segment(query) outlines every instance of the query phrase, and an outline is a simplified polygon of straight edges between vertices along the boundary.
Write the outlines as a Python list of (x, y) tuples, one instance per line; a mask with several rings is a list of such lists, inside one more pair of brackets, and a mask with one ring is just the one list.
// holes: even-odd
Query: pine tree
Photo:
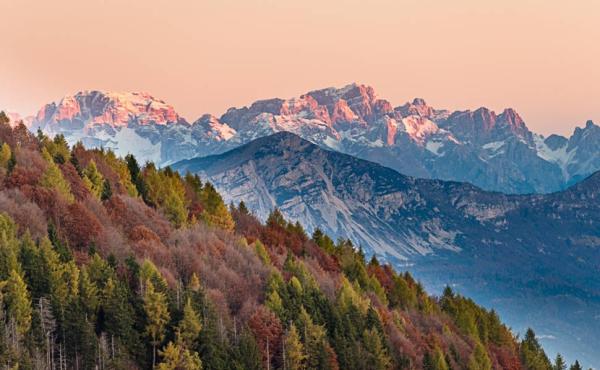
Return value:
[(550, 362), (538, 341), (533, 330), (532, 329), (528, 329), (522, 342), (521, 343), (520, 348), (521, 358), (524, 365), (527, 369), (536, 370), (546, 370), (552, 367)]
[(83, 172), (84, 176), (84, 182), (90, 191), (89, 192), (97, 198), (101, 197), (103, 190), (104, 183), (104, 179), (102, 175), (97, 168), (95, 161), (92, 159), (85, 168)]
[(577, 359), (574, 364), (570, 366), (569, 370), (582, 370), (582, 366), (579, 363)]
[(262, 364), (260, 349), (255, 338), (247, 328), (244, 328), (241, 333), (239, 340), (233, 351), (233, 360), (232, 369), (239, 370), (263, 370), (263, 362)]
[(112, 189), (109, 181), (107, 180), (109, 179), (105, 179), (103, 183), (103, 185), (100, 199), (103, 201), (109, 200), (112, 196)]
[(443, 353), (439, 347), (435, 346), (432, 352), (427, 352), (424, 357), (423, 362), (423, 366), (424, 370), (449, 370), (449, 366)]
[(207, 224), (215, 226), (225, 230), (232, 231), (235, 225), (232, 218), (220, 194), (216, 190), (212, 184), (207, 182), (204, 186), (202, 192), (202, 201), (205, 208), (202, 215), (204, 220)]
[(391, 365), (391, 359), (388, 354), (383, 343), (379, 332), (373, 328), (372, 329), (363, 331), (363, 341), (365, 350), (368, 352), (368, 357), (367, 361), (370, 365), (373, 370), (382, 370), (389, 369)]
[(177, 327), (178, 332), (179, 340), (184, 348), (192, 348), (194, 343), (198, 337), (202, 327), (199, 316), (194, 309), (190, 298), (188, 298), (184, 307), (183, 312), (183, 317), (179, 323), (178, 328)]
[(7, 143), (3, 143), (0, 148), (0, 167), (7, 168), (11, 157), (12, 156), (12, 152), (9, 145)]
[(7, 308), (7, 313), (9, 320), (14, 320), (17, 338), (19, 342), (27, 334), (31, 326), (32, 314), (31, 299), (25, 283), (21, 275), (16, 270), (12, 270), (7, 281), (4, 284), (4, 298)]
[(0, 111), (0, 125), (8, 125), (10, 123), (10, 119), (9, 118), (4, 111)]
[(305, 368), (305, 362), (306, 356), (304, 352), (303, 344), (301, 343), (299, 335), (295, 325), (292, 323), (285, 337), (284, 342), (285, 364), (285, 368), (289, 370), (300, 370)]
[(54, 189), (66, 199), (67, 201), (72, 202), (74, 198), (71, 192), (71, 188), (69, 183), (65, 180), (60, 169), (54, 162), (48, 151), (44, 148), (42, 151), (42, 155), (47, 163), (47, 168), (40, 181), (40, 185), (50, 189)]
[(560, 353), (558, 353), (555, 359), (555, 362), (553, 366), (553, 370), (565, 370), (567, 369), (567, 365), (564, 359)]
[(151, 340), (153, 356), (153, 368), (156, 364), (156, 347), (163, 341), (165, 334), (166, 326), (170, 319), (166, 298), (164, 294), (156, 291), (152, 282), (148, 279), (145, 283), (145, 292), (143, 298), (143, 304), (147, 319), (146, 332)]
[(304, 338), (304, 349), (306, 357), (306, 365), (308, 369), (329, 369), (331, 357), (329, 344), (327, 341), (326, 331), (324, 327), (314, 323), (311, 317), (303, 307), (301, 307), (298, 319), (301, 336)]
[(250, 213), (244, 201), (240, 201), (240, 202), (238, 205), (238, 210), (241, 214), (245, 215), (249, 215)]
[(492, 365), (487, 352), (484, 346), (479, 342), (475, 346), (474, 350), (469, 359), (468, 366), (468, 370), (492, 370)]

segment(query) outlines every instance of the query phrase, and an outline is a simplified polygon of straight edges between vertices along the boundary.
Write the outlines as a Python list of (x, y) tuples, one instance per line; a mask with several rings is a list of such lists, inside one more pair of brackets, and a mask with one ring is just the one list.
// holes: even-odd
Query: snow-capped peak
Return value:
[(62, 122), (67, 122), (68, 126), (76, 122), (78, 126), (82, 128), (97, 125), (108, 125), (114, 127), (125, 127), (132, 124), (141, 125), (165, 125), (177, 123), (187, 123), (175, 111), (173, 107), (147, 93), (139, 92), (109, 92), (93, 90), (87, 90), (66, 96), (58, 102), (48, 104), (39, 111), (34, 123), (38, 127), (43, 128), (58, 125)]

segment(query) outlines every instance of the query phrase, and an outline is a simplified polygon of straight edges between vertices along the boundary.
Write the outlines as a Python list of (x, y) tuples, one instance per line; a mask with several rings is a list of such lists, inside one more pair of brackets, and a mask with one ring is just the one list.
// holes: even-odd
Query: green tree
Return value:
[(103, 201), (109, 200), (112, 196), (112, 189), (109, 181), (107, 180), (109, 179), (105, 179), (103, 183), (103, 185), (100, 199)]
[(3, 143), (0, 148), (0, 167), (7, 168), (12, 155), (12, 152), (9, 145), (7, 143)]
[(533, 330), (532, 329), (528, 329), (522, 342), (521, 341), (520, 350), (521, 358), (524, 365), (527, 369), (534, 370), (547, 370), (552, 368), (551, 364), (544, 351), (538, 341)]
[(194, 343), (198, 337), (202, 327), (199, 316), (194, 309), (190, 298), (188, 298), (184, 307), (183, 312), (183, 317), (179, 323), (178, 327), (177, 327), (179, 339), (184, 348), (192, 348)]
[(260, 351), (255, 338), (247, 328), (244, 328), (241, 333), (239, 340), (233, 351), (233, 363), (231, 368), (237, 370), (263, 370), (263, 364)]
[(424, 370), (449, 370), (449, 367), (444, 355), (440, 348), (436, 345), (432, 351), (426, 353), (423, 359), (423, 366)]
[(171, 342), (169, 342), (165, 348), (159, 353), (163, 357), (163, 361), (155, 368), (159, 370), (202, 370), (202, 364), (200, 359), (198, 353), (189, 350), (178, 344)]
[(363, 339), (364, 347), (368, 354), (368, 358), (366, 360), (370, 365), (373, 370), (382, 370), (389, 369), (392, 363), (390, 358), (384, 345), (379, 332), (374, 328), (370, 329), (366, 329), (363, 333)]
[(26, 335), (31, 327), (32, 316), (31, 299), (25, 283), (21, 275), (16, 270), (12, 270), (7, 281), (4, 284), (4, 297), (7, 309), (7, 313), (9, 320), (14, 320), (17, 337), (20, 340)]
[(102, 175), (97, 168), (95, 161), (92, 159), (85, 168), (83, 172), (84, 176), (84, 182), (90, 191), (90, 193), (96, 197), (96, 198), (100, 198), (102, 194), (104, 183), (104, 179)]
[(202, 216), (205, 222), (210, 225), (218, 227), (225, 230), (233, 230), (234, 226), (234, 222), (220, 194), (216, 190), (212, 184), (207, 182), (203, 187), (202, 196), (202, 202), (205, 207)]
[(560, 353), (558, 353), (555, 359), (554, 365), (553, 366), (553, 370), (565, 370), (567, 369), (567, 365), (564, 359)]
[(305, 362), (306, 356), (304, 352), (303, 344), (301, 343), (299, 335), (295, 325), (293, 323), (289, 329), (285, 337), (284, 341), (285, 363), (285, 368), (291, 370), (300, 370), (305, 368)]
[(569, 370), (582, 370), (582, 366), (579, 363), (577, 359), (574, 364), (570, 366)]
[(46, 160), (47, 164), (47, 168), (40, 181), (40, 185), (47, 188), (56, 190), (58, 194), (62, 195), (66, 200), (70, 202), (74, 201), (74, 198), (71, 192), (71, 188), (69, 183), (65, 180), (60, 169), (53, 160), (51, 156), (48, 151), (44, 148), (42, 151), (42, 157)]
[(487, 352), (484, 346), (479, 342), (475, 346), (474, 350), (469, 359), (468, 366), (468, 370), (492, 370), (492, 365)]
[(145, 284), (145, 292), (143, 298), (143, 305), (147, 320), (146, 331), (151, 340), (153, 356), (153, 368), (156, 364), (156, 347), (162, 342), (164, 338), (167, 324), (170, 319), (166, 297), (163, 293), (156, 291), (152, 282), (148, 279)]
[(141, 175), (140, 167), (136, 159), (132, 154), (128, 154), (125, 158), (129, 172), (131, 181), (135, 186), (137, 192), (147, 204), (149, 203), (147, 185)]

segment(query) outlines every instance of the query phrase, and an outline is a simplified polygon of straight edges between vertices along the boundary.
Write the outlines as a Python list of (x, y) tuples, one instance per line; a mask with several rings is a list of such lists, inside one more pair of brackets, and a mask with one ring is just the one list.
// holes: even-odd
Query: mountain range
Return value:
[(509, 193), (546, 193), (561, 190), (600, 169), (600, 127), (589, 120), (583, 128), (577, 128), (569, 138), (557, 135), (547, 137), (531, 132), (515, 109), (506, 109), (499, 114), (483, 107), (473, 111), (451, 111), (433, 108), (420, 98), (396, 107), (386, 100), (378, 98), (373, 88), (364, 85), (352, 84), (342, 88), (330, 88), (312, 91), (296, 98), (259, 100), (247, 107), (231, 108), (220, 117), (207, 114), (191, 123), (179, 116), (172, 106), (145, 93), (118, 93), (94, 91), (84, 91), (44, 106), (30, 124), (32, 130), (40, 129), (49, 135), (64, 134), (70, 144), (81, 140), (86, 146), (112, 148), (119, 154), (133, 153), (143, 161), (149, 160), (163, 166), (185, 159), (221, 153), (261, 137), (282, 131), (292, 132), (318, 145), (382, 164), (409, 176), (468, 182), (487, 190)]
[(296, 98), (262, 100), (241, 108), (231, 108), (220, 117), (206, 114), (190, 124), (172, 106), (145, 93), (81, 92), (45, 106), (35, 117), (24, 122), (33, 132), (39, 129), (50, 136), (62, 133), (70, 144), (80, 141), (87, 147), (111, 148), (120, 156), (133, 153), (141, 162), (152, 161), (161, 166), (171, 165), (180, 172), (190, 170), (213, 182), (229, 203), (244, 200), (255, 214), (264, 220), (273, 207), (279, 207), (287, 218), (301, 222), (310, 232), (318, 227), (336, 237), (348, 237), (367, 251), (414, 273), (430, 289), (437, 293), (448, 283), (498, 311), (520, 332), (526, 324), (538, 328), (548, 350), (566, 349), (591, 363), (600, 364), (593, 344), (600, 342), (600, 308), (598, 199), (600, 159), (600, 127), (589, 121), (569, 137), (554, 135), (544, 137), (529, 130), (517, 112), (509, 108), (498, 114), (484, 107), (473, 111), (451, 111), (433, 108), (421, 98), (397, 107), (378, 97), (371, 87), (355, 84), (344, 87), (315, 90)]
[(243, 202), (263, 220), (275, 206), (291, 221), (300, 221), (310, 232), (318, 228), (335, 237), (349, 237), (363, 248), (368, 255), (372, 254), (410, 270), (431, 288), (440, 292), (445, 284), (452, 284), (462, 291), (499, 310), (515, 328), (522, 332), (527, 325), (534, 325), (544, 337), (546, 348), (566, 348), (596, 363), (600, 360), (595, 353), (593, 343), (599, 342), (600, 283), (600, 171), (565, 191), (544, 195), (510, 195), (484, 191), (470, 184), (408, 177), (386, 167), (348, 155), (324, 149), (291, 133), (278, 133), (254, 141), (223, 154), (179, 162), (172, 167), (182, 173), (189, 171), (212, 182), (228, 202)]

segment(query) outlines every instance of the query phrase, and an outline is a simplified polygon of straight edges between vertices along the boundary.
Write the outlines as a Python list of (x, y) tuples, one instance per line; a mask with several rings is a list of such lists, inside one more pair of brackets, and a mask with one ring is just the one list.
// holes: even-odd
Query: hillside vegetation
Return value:
[(132, 155), (121, 159), (109, 150), (88, 150), (79, 144), (70, 149), (61, 135), (51, 139), (42, 134), (32, 135), (22, 124), (11, 129), (4, 114), (0, 117), (0, 367), (14, 369), (290, 369), (563, 369), (560, 357), (552, 366), (531, 330), (519, 341), (496, 315), (448, 288), (441, 297), (430, 297), (415, 279), (373, 259), (368, 260), (349, 240), (334, 241), (318, 230), (309, 237), (300, 224), (288, 223), (277, 209), (273, 211), (264, 225), (242, 203), (227, 207), (213, 186), (190, 174), (183, 176), (167, 168), (160, 169), (150, 163), (140, 165)]

